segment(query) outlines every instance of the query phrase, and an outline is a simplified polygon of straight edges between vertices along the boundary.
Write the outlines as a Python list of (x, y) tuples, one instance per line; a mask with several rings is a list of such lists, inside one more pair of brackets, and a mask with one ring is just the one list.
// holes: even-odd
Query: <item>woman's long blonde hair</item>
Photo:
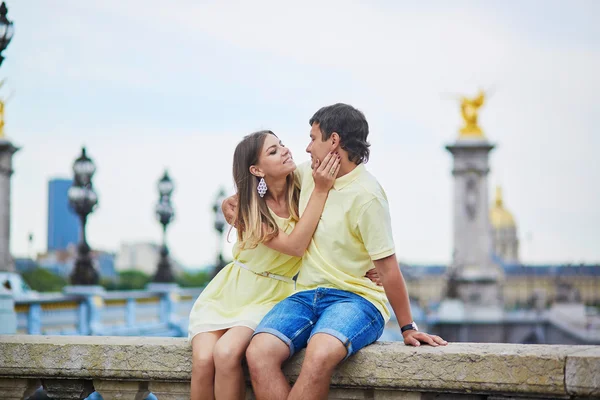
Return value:
[[(257, 164), (266, 138), (270, 134), (276, 136), (272, 131), (264, 130), (247, 135), (236, 147), (233, 160), (233, 176), (236, 188), (238, 199), (237, 217), (235, 223), (238, 239), (238, 245), (245, 249), (255, 248), (258, 244), (269, 240), (278, 235), (279, 228), (266, 203), (265, 199), (258, 195), (257, 188), (260, 178), (250, 173), (250, 167)], [(286, 188), (289, 211), (293, 220), (298, 220), (299, 188), (294, 179), (294, 174), (290, 173), (286, 178), (287, 184)]]

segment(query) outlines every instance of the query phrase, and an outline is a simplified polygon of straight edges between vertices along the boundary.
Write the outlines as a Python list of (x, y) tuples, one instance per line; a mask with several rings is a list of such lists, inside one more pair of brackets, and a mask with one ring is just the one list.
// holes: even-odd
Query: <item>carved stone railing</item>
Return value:
[[(600, 395), (600, 346), (525, 345), (452, 343), (445, 347), (409, 347), (397, 342), (382, 342), (367, 347), (338, 367), (332, 378), (331, 399), (489, 399), (540, 398), (549, 399), (572, 398), (592, 398)], [(191, 350), (186, 339), (178, 338), (64, 336), (9, 335), (0, 337), (0, 400), (25, 399), (42, 385), (50, 397), (56, 399), (83, 399), (95, 390), (106, 400), (121, 399), (144, 399), (150, 391), (160, 400), (189, 399), (189, 384), (191, 368)], [(291, 383), (297, 378), (303, 358), (303, 351), (286, 364), (285, 372)], [(248, 398), (253, 398), (249, 389)]]

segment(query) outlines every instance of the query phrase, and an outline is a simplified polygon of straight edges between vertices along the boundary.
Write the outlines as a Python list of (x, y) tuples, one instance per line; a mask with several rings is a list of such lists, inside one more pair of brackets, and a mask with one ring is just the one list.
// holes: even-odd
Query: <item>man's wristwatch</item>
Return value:
[(401, 333), (404, 333), (405, 331), (412, 330), (418, 331), (418, 327), (416, 323), (414, 321), (410, 323), (401, 327)]

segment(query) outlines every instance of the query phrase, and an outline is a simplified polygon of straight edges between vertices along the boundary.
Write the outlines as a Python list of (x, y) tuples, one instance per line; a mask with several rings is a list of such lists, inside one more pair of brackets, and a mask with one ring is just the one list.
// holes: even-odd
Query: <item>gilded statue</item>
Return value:
[(5, 125), (4, 119), (4, 115), (5, 101), (1, 99), (0, 100), (0, 139), (3, 139), (5, 135), (4, 134), (4, 123)]
[(478, 111), (484, 104), (485, 98), (485, 94), (483, 90), (480, 90), (477, 96), (473, 98), (461, 97), (461, 114), (465, 124), (460, 130), (461, 136), (465, 136), (484, 137), (483, 132), (478, 123)]
[[(4, 114), (6, 104), (12, 95), (14, 93), (12, 93), (4, 99), (0, 98), (0, 139), (4, 138), (5, 136), (4, 132), (5, 118), (5, 112)], [(4, 85), (5, 81), (4, 79), (0, 81), (0, 90)]]

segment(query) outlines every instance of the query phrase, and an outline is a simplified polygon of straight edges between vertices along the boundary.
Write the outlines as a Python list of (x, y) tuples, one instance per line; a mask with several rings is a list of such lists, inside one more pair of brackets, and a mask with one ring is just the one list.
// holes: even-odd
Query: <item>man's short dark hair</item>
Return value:
[(328, 140), (334, 131), (339, 134), (341, 143), (339, 144), (344, 150), (348, 152), (349, 160), (356, 164), (367, 163), (370, 152), (370, 145), (367, 141), (369, 130), (368, 124), (364, 115), (362, 112), (349, 105), (340, 103), (320, 108), (309, 121), (310, 126), (317, 122), (322, 133), (322, 141)]

